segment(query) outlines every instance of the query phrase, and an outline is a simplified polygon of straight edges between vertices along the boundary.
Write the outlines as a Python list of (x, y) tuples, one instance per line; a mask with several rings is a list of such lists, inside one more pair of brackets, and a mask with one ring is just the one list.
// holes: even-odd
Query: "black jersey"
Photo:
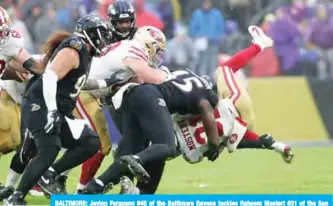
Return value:
[[(76, 101), (81, 89), (85, 84), (86, 81), (89, 74), (92, 58), (88, 51), (86, 43), (79, 37), (75, 36), (71, 36), (63, 41), (57, 48), (49, 60), (53, 61), (52, 60), (60, 50), (67, 47), (75, 49), (79, 54), (80, 62), (78, 68), (73, 69), (66, 74), (66, 76), (57, 82), (57, 90), (56, 97), (57, 105), (59, 112), (64, 113), (71, 113), (75, 107)], [(29, 81), (29, 86), (24, 95), (24, 96), (43, 99), (43, 84), (42, 77), (37, 78), (39, 79), (34, 78)]]
[(209, 101), (214, 108), (217, 104), (219, 99), (216, 93), (212, 89), (212, 84), (205, 79), (198, 76), (188, 70), (178, 70), (171, 73), (176, 77), (176, 78), (156, 86), (161, 92), (164, 99), (171, 114), (178, 113), (183, 115), (188, 114), (199, 114), (199, 102), (201, 99), (205, 99)]

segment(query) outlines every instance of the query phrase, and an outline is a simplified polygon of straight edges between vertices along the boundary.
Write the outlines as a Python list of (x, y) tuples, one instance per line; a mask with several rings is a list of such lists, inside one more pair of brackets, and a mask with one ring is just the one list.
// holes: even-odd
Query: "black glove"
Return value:
[(60, 134), (61, 126), (61, 120), (59, 112), (56, 110), (52, 110), (54, 111), (48, 111), (47, 118), (47, 123), (44, 128), (47, 135), (48, 134)]
[(215, 145), (210, 144), (209, 147), (208, 151), (204, 153), (204, 157), (207, 157), (208, 160), (213, 162), (219, 157), (220, 151), (219, 147)]
[(127, 82), (134, 76), (134, 74), (132, 70), (127, 70), (121, 69), (112, 74), (109, 78), (105, 79), (107, 86), (112, 86), (126, 83)]

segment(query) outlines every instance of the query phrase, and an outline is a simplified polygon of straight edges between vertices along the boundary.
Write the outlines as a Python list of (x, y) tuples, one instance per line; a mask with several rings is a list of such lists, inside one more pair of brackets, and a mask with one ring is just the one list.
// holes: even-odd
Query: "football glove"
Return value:
[(47, 123), (44, 128), (47, 135), (48, 134), (59, 134), (60, 132), (61, 126), (60, 115), (58, 111), (56, 110), (52, 110), (54, 111), (48, 111), (47, 118)]
[(220, 151), (219, 147), (217, 147), (214, 145), (209, 145), (209, 147), (208, 151), (204, 153), (204, 157), (207, 157), (208, 160), (213, 162), (219, 157)]

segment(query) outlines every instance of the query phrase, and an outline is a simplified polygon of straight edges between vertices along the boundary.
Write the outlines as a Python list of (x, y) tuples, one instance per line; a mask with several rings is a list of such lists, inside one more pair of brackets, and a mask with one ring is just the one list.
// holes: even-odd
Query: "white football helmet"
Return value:
[(162, 61), (162, 56), (166, 48), (166, 40), (165, 36), (162, 31), (154, 27), (150, 26), (144, 26), (139, 28), (133, 38), (135, 40), (140, 43), (144, 45), (144, 46), (147, 50), (149, 55), (149, 62), (148, 62), (151, 67), (157, 68), (161, 65)]
[(11, 26), (12, 23), (8, 13), (3, 7), (0, 7), (0, 51), (3, 46), (8, 40), (9, 38), (9, 34)]

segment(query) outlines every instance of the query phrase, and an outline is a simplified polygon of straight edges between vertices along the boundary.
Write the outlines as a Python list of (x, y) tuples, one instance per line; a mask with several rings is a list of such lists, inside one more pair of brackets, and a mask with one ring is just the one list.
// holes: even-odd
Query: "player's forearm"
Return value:
[(164, 82), (167, 78), (167, 74), (163, 71), (152, 68), (146, 62), (142, 60), (130, 59), (126, 59), (124, 62), (125, 65), (132, 70), (133, 70), (136, 76), (145, 83), (156, 84), (160, 84)]
[(86, 82), (86, 83), (82, 89), (85, 90), (94, 90), (102, 88), (105, 88), (107, 85), (105, 81), (104, 80), (88, 79)]
[(104, 88), (90, 91), (90, 92), (92, 95), (93, 96), (96, 98), (99, 98), (107, 96), (111, 94), (112, 92), (109, 87), (105, 88)]
[(254, 44), (253, 44), (247, 48), (242, 50), (234, 55), (227, 61), (220, 66), (225, 66), (229, 67), (235, 72), (244, 67), (249, 63), (249, 61), (259, 53), (260, 53), (261, 49), (258, 45)]

